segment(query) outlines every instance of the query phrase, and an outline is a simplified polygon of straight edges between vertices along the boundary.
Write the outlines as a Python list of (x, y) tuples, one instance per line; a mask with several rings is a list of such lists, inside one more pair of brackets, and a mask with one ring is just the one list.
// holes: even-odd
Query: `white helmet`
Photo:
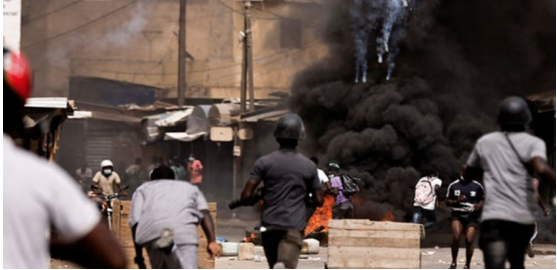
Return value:
[(103, 160), (101, 163), (101, 168), (108, 167), (113, 167), (113, 163), (109, 160)]

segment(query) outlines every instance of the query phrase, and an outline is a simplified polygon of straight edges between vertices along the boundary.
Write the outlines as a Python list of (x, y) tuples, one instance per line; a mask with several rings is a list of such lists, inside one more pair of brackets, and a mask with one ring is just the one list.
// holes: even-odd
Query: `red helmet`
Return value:
[(30, 66), (25, 56), (21, 53), (16, 53), (4, 48), (3, 51), (3, 72), (4, 84), (14, 91), (17, 96), (25, 103), (25, 102), (29, 97), (31, 93)]

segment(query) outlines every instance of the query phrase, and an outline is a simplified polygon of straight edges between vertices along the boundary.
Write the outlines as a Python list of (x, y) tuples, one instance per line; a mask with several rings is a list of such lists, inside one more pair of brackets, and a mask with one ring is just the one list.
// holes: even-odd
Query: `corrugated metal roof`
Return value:
[(34, 97), (28, 99), (26, 105), (25, 103), (25, 107), (30, 108), (43, 108), (64, 109), (72, 109), (70, 104), (69, 103), (67, 98), (62, 97), (44, 98)]

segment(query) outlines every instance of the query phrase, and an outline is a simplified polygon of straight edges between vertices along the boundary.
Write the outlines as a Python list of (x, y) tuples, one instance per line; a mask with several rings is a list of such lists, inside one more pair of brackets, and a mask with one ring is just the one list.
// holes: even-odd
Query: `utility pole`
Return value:
[(241, 113), (247, 112), (247, 106), (246, 104), (247, 94), (249, 90), (249, 103), (250, 101), (249, 111), (254, 111), (254, 93), (253, 70), (252, 43), (251, 18), (250, 10), (252, 6), (251, 4), (251, 0), (245, 0), (244, 3), (244, 35), (245, 35), (243, 43), (242, 66), (241, 89)]
[(179, 11), (180, 12), (179, 19), (179, 30), (178, 63), (178, 105), (183, 107), (186, 88), (186, 67), (185, 63), (186, 59), (186, 20), (187, 0), (180, 0), (180, 4)]
[(246, 48), (248, 67), (249, 85), (250, 105), (249, 110), (253, 112), (255, 108), (254, 99), (254, 93), (253, 70), (252, 46), (252, 40), (251, 17), (250, 11), (251, 7), (251, 0), (247, 0), (245, 3), (245, 9), (246, 13), (245, 15), (247, 36), (246, 37)]

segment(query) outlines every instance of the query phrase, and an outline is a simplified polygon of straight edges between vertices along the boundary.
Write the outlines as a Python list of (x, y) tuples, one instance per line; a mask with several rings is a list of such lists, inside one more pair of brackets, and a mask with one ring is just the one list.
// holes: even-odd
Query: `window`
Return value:
[(280, 22), (280, 48), (300, 48), (302, 44), (302, 24), (300, 20), (292, 19), (286, 19), (282, 18)]

